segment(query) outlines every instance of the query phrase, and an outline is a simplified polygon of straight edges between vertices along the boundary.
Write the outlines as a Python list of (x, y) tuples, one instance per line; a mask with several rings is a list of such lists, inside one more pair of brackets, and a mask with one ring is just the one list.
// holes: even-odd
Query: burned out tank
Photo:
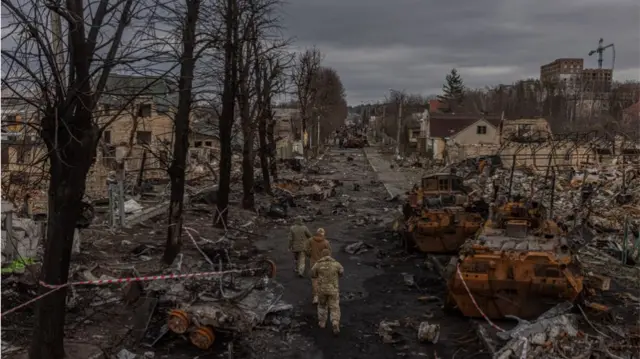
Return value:
[(481, 226), (482, 222), (482, 218), (479, 214), (475, 213), (466, 212), (463, 207), (446, 207), (442, 208), (424, 209), (422, 215), (411, 217), (407, 222), (407, 229), (405, 234), (408, 238), (409, 243), (413, 244), (416, 248), (422, 252), (429, 253), (448, 253), (457, 251), (464, 242), (475, 234)]
[(467, 189), (464, 187), (462, 178), (454, 174), (448, 173), (438, 173), (423, 177), (419, 186), (417, 185), (409, 192), (407, 199), (403, 207), (403, 212), (406, 220), (415, 215), (420, 215), (425, 207), (430, 208), (446, 206), (460, 206), (467, 202)]
[(575, 301), (583, 290), (583, 278), (578, 264), (571, 253), (566, 234), (552, 221), (545, 219), (544, 207), (535, 204), (520, 202), (511, 202), (495, 209), (476, 237), (468, 241), (461, 247), (459, 257), (453, 258), (449, 265), (445, 274), (448, 280), (449, 304), (455, 304), (464, 315), (471, 317), (481, 317), (484, 313), (488, 318), (496, 319), (511, 315), (523, 318), (535, 317), (562, 301)]
[(407, 202), (403, 210), (405, 218), (405, 240), (409, 247), (413, 247), (425, 253), (442, 253), (455, 252), (470, 237), (474, 235), (481, 226), (483, 220), (480, 214), (472, 212), (465, 206), (468, 202), (467, 190), (463, 185), (462, 178), (451, 173), (441, 173), (428, 176), (422, 178), (421, 185), (410, 192)]

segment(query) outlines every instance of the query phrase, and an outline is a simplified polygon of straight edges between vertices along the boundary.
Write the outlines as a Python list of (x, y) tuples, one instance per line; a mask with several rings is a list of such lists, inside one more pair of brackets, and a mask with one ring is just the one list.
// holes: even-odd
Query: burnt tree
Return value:
[[(256, 104), (258, 111), (257, 115), (258, 127), (259, 154), (260, 164), (264, 187), (267, 193), (272, 194), (268, 161), (267, 146), (267, 119), (271, 110), (266, 90), (268, 81), (267, 79), (268, 73), (259, 56), (254, 57), (254, 72), (259, 75), (255, 84), (256, 98)], [(254, 53), (257, 55), (259, 52), (259, 48), (258, 44), (254, 44)]]
[(269, 161), (269, 165), (271, 176), (273, 177), (274, 181), (278, 181), (278, 174), (277, 165), (276, 150), (277, 146), (275, 136), (275, 127), (276, 121), (273, 115), (273, 110), (269, 110), (271, 111), (265, 116), (266, 128), (266, 134), (267, 150)]
[[(314, 125), (310, 129), (314, 142), (321, 141), (315, 146), (318, 151), (320, 144), (345, 123), (348, 111), (346, 99), (346, 93), (339, 75), (335, 69), (328, 67), (321, 66), (315, 75), (312, 81), (313, 93), (313, 108), (311, 112)], [(320, 134), (318, 131), (319, 126)]]
[(275, 140), (273, 132), (275, 125), (274, 115), (272, 105), (274, 95), (278, 93), (282, 92), (284, 83), (283, 78), (283, 64), (286, 64), (286, 57), (281, 56), (283, 53), (277, 52), (273, 54), (268, 54), (262, 57), (255, 56), (255, 71), (261, 73), (260, 78), (261, 81), (256, 82), (256, 86), (258, 113), (258, 120), (259, 154), (261, 170), (265, 186), (270, 194), (271, 188), (270, 173), (277, 181), (277, 168), (275, 160)]
[(172, 264), (181, 249), (182, 237), (183, 212), (186, 172), (186, 162), (189, 144), (189, 127), (192, 101), (193, 81), (196, 62), (196, 29), (200, 8), (200, 0), (185, 0), (186, 7), (182, 32), (182, 53), (180, 57), (180, 75), (178, 83), (179, 94), (177, 111), (174, 119), (175, 137), (173, 148), (173, 156), (168, 172), (170, 179), (170, 186), (171, 190), (166, 245), (163, 260), (166, 264)]
[(292, 78), (295, 91), (295, 95), (301, 118), (301, 138), (303, 142), (303, 147), (304, 155), (307, 156), (309, 140), (304, 144), (304, 134), (308, 132), (308, 128), (314, 106), (315, 91), (316, 87), (312, 84), (320, 69), (322, 58), (321, 52), (315, 48), (311, 48), (300, 54), (293, 68)]
[(244, 0), (241, 13), (241, 43), (238, 58), (239, 67), (237, 101), (243, 137), (242, 175), (243, 193), (242, 205), (244, 209), (254, 209), (255, 205), (254, 190), (254, 167), (255, 157), (254, 144), (257, 130), (260, 126), (260, 122), (264, 107), (262, 84), (273, 80), (262, 76), (272, 76), (269, 73), (265, 74), (260, 67), (260, 63), (265, 62), (270, 56), (277, 55), (288, 43), (279, 39), (278, 35), (278, 19), (273, 16), (275, 8), (280, 4), (279, 0)]
[(219, 181), (217, 199), (217, 210), (213, 220), (215, 226), (221, 228), (225, 228), (227, 223), (229, 198), (232, 164), (232, 149), (231, 145), (232, 129), (235, 118), (235, 107), (238, 79), (238, 57), (239, 29), (238, 8), (236, 0), (226, 0), (223, 7), (224, 41), (223, 80), (223, 89), (221, 99), (221, 105), (222, 109), (219, 124), (219, 132), (221, 152), (220, 151)]
[[(243, 7), (242, 12), (247, 14), (242, 14), (241, 18), (245, 19), (241, 25), (241, 36), (238, 54), (238, 79), (237, 102), (241, 124), (241, 131), (243, 136), (242, 157), (242, 184), (243, 190), (242, 207), (245, 209), (254, 209), (255, 204), (254, 189), (253, 161), (254, 157), (253, 145), (255, 134), (254, 123), (253, 118), (255, 113), (254, 98), (256, 94), (254, 84), (260, 82), (260, 72), (254, 72), (253, 58), (257, 56), (254, 43), (258, 42), (259, 35), (257, 14), (252, 11), (251, 6)], [(248, 0), (249, 3), (260, 0)]]
[[(133, 0), (126, 0), (113, 4), (106, 0), (95, 3), (76, 1), (42, 3), (34, 1), (17, 4), (9, 0), (3, 2), (3, 35), (14, 40), (12, 45), (2, 46), (2, 61), (6, 69), (2, 75), (3, 90), (27, 103), (34, 112), (38, 113), (38, 121), (30, 124), (29, 128), (35, 128), (47, 148), (49, 178), (47, 232), (40, 280), (51, 285), (64, 285), (68, 279), (74, 231), (80, 215), (87, 174), (95, 159), (97, 146), (103, 130), (120, 114), (121, 110), (111, 119), (96, 115), (95, 110), (107, 86), (111, 70), (118, 65), (132, 66), (141, 59), (143, 50), (124, 49), (129, 41), (138, 41), (140, 32), (131, 31), (128, 41), (123, 40), (124, 29), (147, 27), (148, 23), (141, 27), (140, 21), (147, 21), (131, 12), (137, 7)], [(36, 318), (29, 354), (30, 359), (64, 359), (64, 335), (66, 287), (61, 287), (36, 303)], [(122, 109), (134, 102), (135, 94), (123, 101)], [(40, 294), (51, 291), (41, 286)], [(90, 25), (84, 23), (88, 16)]]

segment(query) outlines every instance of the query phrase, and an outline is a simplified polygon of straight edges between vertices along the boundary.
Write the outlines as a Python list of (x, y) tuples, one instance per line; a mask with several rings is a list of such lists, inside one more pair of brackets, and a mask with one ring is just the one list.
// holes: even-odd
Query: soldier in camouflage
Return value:
[(339, 281), (339, 277), (343, 275), (344, 269), (342, 265), (330, 256), (330, 250), (325, 248), (322, 252), (322, 256), (311, 269), (311, 274), (312, 278), (317, 278), (318, 284), (318, 294), (319, 300), (317, 309), (320, 328), (324, 328), (329, 314), (334, 334), (338, 334), (340, 330)]
[(294, 225), (290, 227), (289, 250), (293, 253), (294, 261), (294, 270), (301, 277), (304, 275), (306, 258), (305, 255), (305, 248), (307, 240), (312, 237), (311, 233), (307, 227), (303, 225), (302, 218), (298, 216)]
[[(319, 259), (322, 258), (322, 251), (325, 249), (329, 249), (331, 252), (331, 246), (325, 236), (325, 231), (323, 228), (319, 228), (316, 235), (306, 241), (305, 251), (310, 260), (309, 266), (312, 268)], [(312, 288), (313, 304), (318, 304), (317, 285), (318, 287), (317, 279), (312, 278)]]

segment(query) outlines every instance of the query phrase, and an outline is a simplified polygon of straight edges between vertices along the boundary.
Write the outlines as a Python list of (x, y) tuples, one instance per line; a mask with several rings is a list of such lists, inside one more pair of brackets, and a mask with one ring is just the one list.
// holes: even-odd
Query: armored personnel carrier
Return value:
[(441, 173), (422, 177), (421, 186), (413, 189), (409, 194), (407, 202), (403, 209), (405, 220), (405, 231), (404, 235), (407, 246), (428, 253), (440, 253), (455, 252), (470, 237), (474, 235), (481, 226), (483, 219), (481, 215), (471, 211), (469, 207), (465, 207), (468, 203), (467, 191), (463, 184), (462, 178), (450, 173)]
[(566, 234), (553, 221), (546, 219), (545, 209), (539, 204), (521, 201), (507, 203), (491, 210), (490, 215), (476, 237), (467, 241), (460, 249), (460, 257), (453, 258), (446, 270), (446, 274), (449, 296), (449, 304), (455, 304), (464, 315), (471, 317), (480, 317), (484, 315), (495, 320), (510, 315), (522, 318), (533, 318), (562, 301), (575, 301), (583, 290), (583, 278), (578, 264), (571, 253)]
[(467, 190), (463, 184), (463, 180), (461, 177), (451, 173), (438, 173), (429, 175), (423, 177), (419, 186), (417, 184), (408, 194), (407, 200), (403, 207), (403, 212), (406, 220), (413, 216), (421, 214), (424, 207), (461, 206), (465, 204), (467, 200)]

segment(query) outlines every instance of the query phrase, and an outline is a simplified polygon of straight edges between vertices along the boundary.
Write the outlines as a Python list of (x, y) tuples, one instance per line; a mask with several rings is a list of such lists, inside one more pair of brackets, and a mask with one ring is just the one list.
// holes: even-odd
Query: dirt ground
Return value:
[[(255, 234), (237, 235), (234, 247), (247, 261), (262, 255), (274, 261), (278, 269), (276, 280), (285, 287), (283, 300), (295, 307), (290, 315), (270, 317), (250, 334), (233, 337), (223, 334), (218, 337), (213, 348), (205, 352), (195, 349), (185, 338), (171, 337), (164, 339), (151, 348), (145, 348), (136, 342), (136, 322), (140, 308), (124, 305), (120, 297), (116, 300), (110, 299), (121, 289), (86, 287), (77, 289), (67, 315), (66, 334), (69, 342), (87, 344), (87, 350), (101, 351), (112, 358), (123, 348), (142, 357), (169, 358), (395, 358), (453, 358), (486, 357), (469, 319), (443, 311), (444, 284), (422, 255), (407, 255), (385, 228), (400, 203), (388, 201), (389, 196), (371, 168), (362, 150), (341, 150), (334, 148), (318, 163), (325, 173), (308, 176), (340, 180), (344, 184), (337, 188), (336, 196), (321, 202), (306, 202), (290, 210), (288, 220), (271, 220), (235, 209), (231, 210), (232, 227), (245, 228)], [(341, 334), (335, 337), (329, 329), (320, 330), (317, 325), (316, 308), (311, 303), (311, 284), (309, 278), (299, 278), (293, 271), (293, 260), (287, 249), (288, 229), (296, 215), (303, 215), (311, 232), (323, 227), (334, 248), (334, 256), (345, 267), (345, 274), (341, 281)], [(160, 259), (165, 233), (162, 222), (140, 225), (124, 234), (114, 235), (98, 231), (84, 240), (81, 254), (74, 256), (72, 270), (76, 273), (89, 269), (95, 276), (133, 267), (141, 274), (162, 270)], [(27, 347), (33, 322), (33, 306), (3, 318), (2, 340), (17, 350), (6, 357), (18, 357), (21, 348)], [(32, 279), (25, 275), (20, 278), (3, 278), (2, 312), (34, 295)], [(198, 231), (200, 236), (212, 239), (219, 238), (220, 233), (211, 227), (211, 215), (205, 211), (189, 211), (185, 225)], [(417, 341), (417, 327), (423, 321), (441, 325), (441, 334), (437, 344), (424, 344)], [(187, 239), (183, 251), (182, 271), (187, 272), (202, 265), (203, 260)], [(400, 322), (392, 344), (384, 344), (378, 334), (379, 323), (384, 320)], [(371, 247), (368, 251), (354, 256), (345, 252), (343, 247), (361, 240)], [(151, 332), (165, 321), (167, 308), (160, 308), (149, 324)], [(405, 281), (406, 276), (413, 276), (416, 284), (409, 286)], [(231, 356), (228, 345), (234, 343)], [(77, 357), (91, 357), (86, 352)], [(109, 303), (100, 303), (101, 296)]]

